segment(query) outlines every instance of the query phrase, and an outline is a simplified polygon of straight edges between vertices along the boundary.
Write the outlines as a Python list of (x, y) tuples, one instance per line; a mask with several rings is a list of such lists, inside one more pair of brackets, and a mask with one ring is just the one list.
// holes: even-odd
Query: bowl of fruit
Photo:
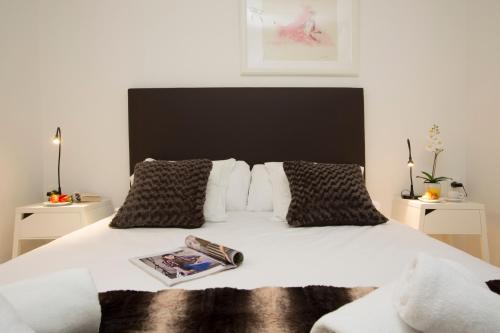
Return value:
[(441, 193), (441, 184), (439, 183), (425, 183), (425, 192), (423, 196), (418, 199), (425, 202), (439, 202), (441, 201), (440, 197)]
[(52, 191), (52, 192), (47, 193), (48, 199), (48, 201), (44, 203), (47, 206), (65, 206), (70, 205), (73, 203), (73, 199), (71, 195), (65, 194), (60, 194), (56, 191)]

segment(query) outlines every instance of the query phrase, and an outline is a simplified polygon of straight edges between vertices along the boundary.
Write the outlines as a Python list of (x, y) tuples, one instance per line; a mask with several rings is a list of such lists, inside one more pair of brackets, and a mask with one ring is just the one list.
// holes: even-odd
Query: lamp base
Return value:
[(413, 195), (405, 194), (401, 194), (401, 198), (404, 199), (410, 200), (414, 200), (418, 199), (419, 196), (420, 198), (420, 195)]

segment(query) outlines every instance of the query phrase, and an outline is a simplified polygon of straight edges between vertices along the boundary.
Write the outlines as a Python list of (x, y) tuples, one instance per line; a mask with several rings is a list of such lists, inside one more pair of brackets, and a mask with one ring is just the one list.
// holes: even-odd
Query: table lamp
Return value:
[(412, 169), (414, 165), (414, 162), (412, 158), (410, 141), (411, 140), (407, 139), (407, 143), (409, 152), (409, 156), (407, 164), (409, 168), (410, 172), (410, 189), (408, 194), (408, 190), (406, 190), (402, 191), (401, 196), (404, 199), (416, 199), (417, 197), (414, 192), (413, 181)]
[(412, 159), (411, 148), (411, 146), (409, 138), (408, 137), (407, 141), (409, 152), (409, 157), (408, 162), (407, 164), (410, 170), (410, 193), (409, 195), (410, 199), (414, 199), (415, 197), (413, 183), (412, 169), (414, 165), (414, 163)]
[(57, 127), (56, 132), (56, 133), (53, 138), (52, 141), (54, 144), (58, 145), (58, 193), (56, 194), (62, 194), (61, 188), (60, 177), (60, 170), (61, 154), (62, 136), (60, 127)]

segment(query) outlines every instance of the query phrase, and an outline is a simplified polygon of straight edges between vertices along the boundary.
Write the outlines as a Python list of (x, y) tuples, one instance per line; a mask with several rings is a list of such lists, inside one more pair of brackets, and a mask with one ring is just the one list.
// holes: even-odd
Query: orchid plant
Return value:
[(422, 171), (423, 176), (417, 176), (417, 178), (423, 179), (425, 183), (438, 183), (442, 181), (451, 179), (447, 177), (436, 177), (436, 171), (437, 159), (439, 155), (444, 151), (444, 146), (440, 136), (440, 130), (438, 125), (434, 124), (429, 131), (428, 136), (429, 142), (426, 146), (426, 150), (434, 154), (434, 158), (433, 162), (432, 173), (427, 173), (429, 172)]

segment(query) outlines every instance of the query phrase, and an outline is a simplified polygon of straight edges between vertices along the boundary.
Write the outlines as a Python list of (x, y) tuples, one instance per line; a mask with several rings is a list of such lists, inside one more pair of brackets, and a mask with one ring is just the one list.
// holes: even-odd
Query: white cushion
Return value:
[(248, 211), (273, 211), (273, 207), (272, 188), (270, 177), (268, 172), (263, 164), (257, 164), (253, 166), (251, 173), (251, 181), (249, 191), (248, 201), (247, 208)]
[(280, 221), (286, 221), (286, 217), (291, 200), (291, 195), (289, 182), (283, 168), (283, 162), (267, 162), (265, 166), (270, 176), (272, 187), (273, 213), (273, 219)]
[(99, 302), (98, 294), (91, 275), (87, 268), (70, 269), (53, 273), (0, 286), (0, 294), (11, 304), (18, 316), (38, 333), (55, 333), (78, 332), (98, 333), (101, 319), (101, 308)]
[(232, 157), (231, 159), (216, 161), (212, 161), (213, 165), (209, 177), (206, 190), (206, 197), (204, 207), (204, 216), (206, 221), (215, 222), (220, 222), (225, 221), (227, 217), (226, 210), (226, 194), (229, 183), (230, 176), (236, 162)]
[(446, 259), (437, 258), (425, 253), (419, 253), (397, 281), (392, 301), (399, 316), (404, 322), (418, 331), (432, 333), (481, 333), (500, 332), (500, 296), (489, 290), (488, 286), (477, 276), (459, 263)]
[(23, 322), (16, 312), (12, 305), (0, 294), (0, 332), (5, 333), (35, 333), (35, 331), (29, 327), (26, 323)]
[(247, 205), (251, 174), (249, 165), (243, 161), (236, 161), (234, 168), (230, 175), (229, 183), (226, 194), (226, 211), (244, 211)]
[(311, 333), (363, 333), (367, 332), (376, 333), (418, 333), (400, 319), (396, 311), (392, 305), (392, 298), (394, 287), (394, 282), (388, 285), (375, 290), (355, 301), (347, 304), (335, 311), (327, 314), (322, 317), (316, 322), (311, 330)]

